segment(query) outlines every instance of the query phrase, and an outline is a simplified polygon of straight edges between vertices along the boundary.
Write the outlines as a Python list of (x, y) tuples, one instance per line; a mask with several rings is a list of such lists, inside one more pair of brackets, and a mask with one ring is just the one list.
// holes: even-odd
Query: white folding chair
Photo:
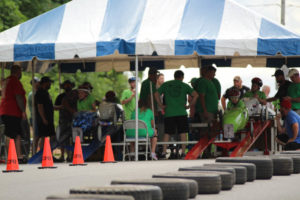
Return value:
[[(132, 155), (129, 153), (128, 144), (135, 142), (135, 137), (126, 137), (126, 130), (130, 130), (130, 129), (134, 130), (136, 129), (136, 125), (135, 120), (126, 120), (128, 121), (124, 121), (123, 126), (124, 135), (123, 148), (123, 161), (125, 161), (125, 157), (128, 156), (130, 161), (130, 156), (128, 155)], [(144, 121), (138, 120), (138, 129), (141, 130), (146, 130), (146, 137), (138, 137), (138, 144), (141, 145), (145, 145), (145, 152), (138, 152), (138, 155), (145, 155), (146, 160), (148, 160), (148, 149), (149, 147), (149, 152), (151, 152), (151, 145), (149, 145), (150, 141), (149, 140), (148, 131), (146, 123)]]

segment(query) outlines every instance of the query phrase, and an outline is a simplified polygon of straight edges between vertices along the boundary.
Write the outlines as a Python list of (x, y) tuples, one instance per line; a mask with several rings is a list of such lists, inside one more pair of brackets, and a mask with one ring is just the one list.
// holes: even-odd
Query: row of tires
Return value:
[(254, 181), (256, 179), (271, 179), (273, 175), (289, 175), (293, 173), (300, 173), (300, 152), (292, 151), (280, 154), (266, 157), (240, 157), (236, 158), (222, 157), (216, 159), (216, 163), (190, 167), (181, 168), (176, 172), (172, 172), (161, 174), (156, 174), (150, 179), (112, 180), (111, 186), (78, 188), (70, 189), (70, 196), (50, 196), (46, 198), (49, 200), (75, 199), (120, 200), (186, 200), (190, 198), (194, 198), (199, 194), (216, 194), (223, 190), (231, 190), (235, 184), (243, 184)]

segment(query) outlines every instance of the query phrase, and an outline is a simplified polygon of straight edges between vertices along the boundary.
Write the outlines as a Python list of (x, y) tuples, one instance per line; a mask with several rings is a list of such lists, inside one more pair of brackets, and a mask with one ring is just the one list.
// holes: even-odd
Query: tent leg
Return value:
[[(33, 155), (37, 152), (35, 151), (37, 148), (35, 142), (36, 138), (35, 127), (37, 126), (36, 124), (36, 120), (35, 105), (34, 107), (35, 103), (35, 97), (34, 99), (36, 91), (35, 90), (34, 84), (32, 84), (32, 123), (33, 137), (32, 154)], [(36, 67), (37, 59), (35, 56), (32, 60), (31, 64), (32, 66), (32, 83), (34, 83), (35, 71)]]
[(138, 57), (136, 54), (135, 65), (135, 71), (136, 85), (135, 92), (136, 90), (135, 94), (136, 102), (135, 111), (136, 109), (135, 116), (135, 120), (136, 118), (135, 123), (135, 161), (138, 161)]

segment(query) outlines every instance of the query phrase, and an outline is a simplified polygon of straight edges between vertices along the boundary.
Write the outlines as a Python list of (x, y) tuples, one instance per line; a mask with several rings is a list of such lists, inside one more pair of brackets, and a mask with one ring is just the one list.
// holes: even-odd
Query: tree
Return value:
[(18, 24), (27, 20), (27, 17), (21, 13), (19, 9), (19, 4), (16, 2), (18, 1), (10, 0), (1, 0), (0, 3), (0, 32), (1, 32)]

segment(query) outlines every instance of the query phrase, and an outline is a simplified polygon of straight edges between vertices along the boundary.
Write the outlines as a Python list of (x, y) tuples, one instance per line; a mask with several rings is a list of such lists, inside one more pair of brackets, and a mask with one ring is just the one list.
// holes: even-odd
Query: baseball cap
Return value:
[(42, 76), (40, 83), (44, 83), (49, 82), (53, 83), (54, 81), (49, 78), (51, 77), (45, 76), (43, 78)]
[(235, 81), (241, 81), (241, 80), (240, 76), (236, 76), (232, 79)]
[[(40, 79), (38, 77), (34, 77), (33, 82), (34, 80), (34, 83), (40, 82)], [(31, 79), (30, 84), (32, 84), (32, 80)]]
[(284, 72), (280, 69), (279, 69), (275, 71), (275, 74), (271, 75), (276, 77), (277, 76), (283, 75), (284, 77)]
[(69, 80), (67, 80), (63, 82), (60, 86), (62, 88), (63, 88), (65, 84), (70, 84), (73, 89), (75, 86), (75, 84)]
[(296, 74), (299, 74), (299, 71), (296, 69), (290, 69), (288, 75), (288, 77), (290, 77)]
[(132, 77), (128, 79), (129, 84), (130, 83), (136, 81), (136, 77)]
[(156, 74), (160, 73), (157, 69), (152, 67), (151, 69), (150, 67), (148, 74)]
[(283, 99), (280, 104), (280, 106), (287, 109), (291, 109), (292, 105), (290, 100), (286, 99)]

